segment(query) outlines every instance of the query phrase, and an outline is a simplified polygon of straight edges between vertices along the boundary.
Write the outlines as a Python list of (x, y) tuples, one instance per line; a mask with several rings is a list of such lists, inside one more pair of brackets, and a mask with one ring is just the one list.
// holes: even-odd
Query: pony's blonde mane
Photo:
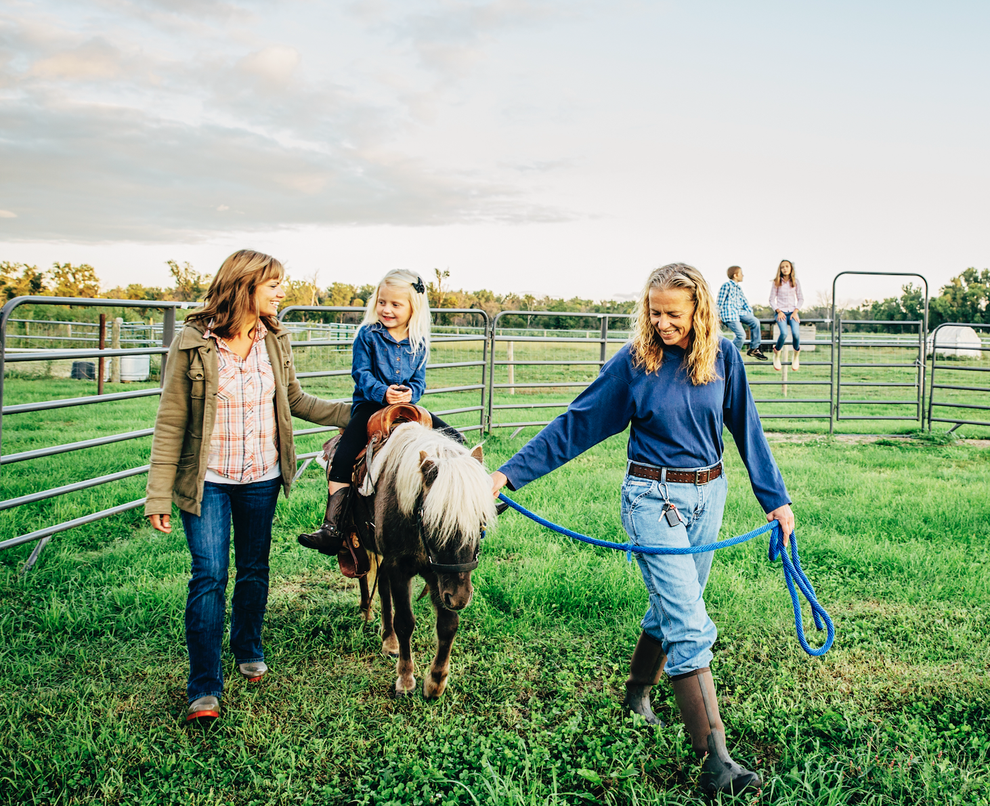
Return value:
[(393, 487), (400, 513), (413, 517), (424, 485), (421, 452), (425, 452), (436, 468), (437, 474), (426, 497), (423, 513), (423, 525), (429, 531), (436, 547), (443, 547), (458, 535), (466, 538), (477, 533), (481, 524), (494, 522), (496, 513), (489, 474), (467, 449), (439, 433), (416, 423), (404, 423), (393, 430), (386, 444), (373, 460), (373, 475), (377, 487), (387, 483)]

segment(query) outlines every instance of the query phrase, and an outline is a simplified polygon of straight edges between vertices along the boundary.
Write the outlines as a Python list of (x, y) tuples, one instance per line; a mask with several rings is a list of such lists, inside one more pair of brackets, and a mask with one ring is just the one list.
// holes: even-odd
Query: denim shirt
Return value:
[(353, 343), (352, 364), (352, 375), (355, 385), (352, 410), (361, 403), (370, 402), (384, 404), (387, 389), (391, 384), (409, 386), (412, 393), (411, 403), (415, 403), (422, 397), (426, 387), (425, 372), (427, 357), (426, 350), (413, 353), (408, 337), (398, 343), (381, 323), (360, 327)]

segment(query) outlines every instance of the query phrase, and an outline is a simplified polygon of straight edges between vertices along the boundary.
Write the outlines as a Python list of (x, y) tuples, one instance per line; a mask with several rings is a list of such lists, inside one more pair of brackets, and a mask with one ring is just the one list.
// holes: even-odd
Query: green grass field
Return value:
[[(29, 545), (0, 553), (0, 803), (353, 804), (680, 804), (699, 803), (694, 763), (667, 686), (660, 684), (654, 700), (668, 727), (653, 734), (623, 715), (622, 689), (646, 596), (637, 570), (621, 554), (572, 542), (510, 512), (490, 531), (455, 648), (450, 689), (439, 702), (393, 699), (394, 662), (380, 653), (377, 626), (358, 619), (356, 586), (340, 577), (333, 562), (296, 546), (295, 534), (313, 527), (323, 508), (321, 473), (310, 469), (276, 515), (272, 586), (265, 638), (272, 674), (256, 689), (230, 679), (220, 722), (207, 731), (182, 722), (186, 666), (181, 623), (189, 561), (180, 529), (166, 537), (126, 515), (56, 536), (32, 572), (16, 574)], [(765, 776), (763, 794), (736, 802), (779, 804), (989, 804), (990, 794), (990, 588), (988, 569), (990, 449), (941, 438), (889, 439), (862, 444), (822, 436), (773, 438), (773, 449), (794, 499), (802, 562), (838, 629), (835, 645), (823, 659), (808, 658), (799, 648), (779, 565), (769, 565), (763, 539), (718, 553), (706, 599), (720, 631), (713, 667), (734, 754)], [(514, 495), (523, 505), (573, 529), (611, 540), (624, 539), (616, 510), (625, 450), (620, 436)], [(764, 521), (732, 447), (726, 454), (731, 488), (722, 537), (746, 532)], [(420, 600), (414, 649), (423, 669), (433, 644), (429, 606)], [(502, 432), (485, 443), (493, 468), (522, 444)]]

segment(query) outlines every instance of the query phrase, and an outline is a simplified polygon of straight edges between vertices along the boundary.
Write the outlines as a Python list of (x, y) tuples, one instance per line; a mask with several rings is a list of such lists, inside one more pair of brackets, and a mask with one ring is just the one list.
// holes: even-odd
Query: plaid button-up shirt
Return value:
[(279, 460), (275, 406), (275, 379), (264, 339), (268, 331), (259, 320), (249, 353), (243, 360), (219, 337), (207, 330), (203, 338), (213, 338), (217, 346), (218, 378), (217, 415), (210, 442), (208, 469), (233, 482), (248, 483), (260, 480), (277, 465)]
[(735, 281), (730, 279), (723, 284), (718, 292), (717, 305), (720, 320), (724, 322), (737, 321), (740, 317), (740, 313), (752, 313), (752, 309), (740, 285)]

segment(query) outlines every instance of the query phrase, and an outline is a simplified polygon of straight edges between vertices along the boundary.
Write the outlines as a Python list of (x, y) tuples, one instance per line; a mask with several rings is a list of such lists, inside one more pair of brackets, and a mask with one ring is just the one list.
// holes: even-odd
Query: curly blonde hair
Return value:
[(663, 360), (664, 343), (650, 320), (650, 306), (649, 295), (651, 290), (685, 289), (690, 292), (692, 301), (695, 306), (686, 354), (687, 373), (692, 385), (703, 385), (719, 378), (715, 367), (721, 334), (715, 301), (707, 282), (696, 268), (684, 263), (676, 263), (666, 265), (653, 271), (648, 278), (637, 306), (633, 336), (631, 342), (634, 366), (645, 366), (647, 373), (656, 372)]
[(405, 293), (411, 307), (411, 314), (408, 326), (408, 336), (412, 353), (423, 351), (428, 356), (429, 350), (431, 322), (429, 303), (424, 282), (419, 275), (405, 269), (395, 269), (388, 272), (378, 285), (373, 296), (369, 299), (361, 325), (369, 325), (378, 323), (377, 303), (382, 287)]

